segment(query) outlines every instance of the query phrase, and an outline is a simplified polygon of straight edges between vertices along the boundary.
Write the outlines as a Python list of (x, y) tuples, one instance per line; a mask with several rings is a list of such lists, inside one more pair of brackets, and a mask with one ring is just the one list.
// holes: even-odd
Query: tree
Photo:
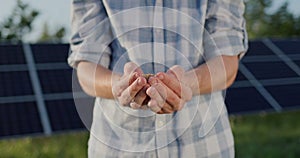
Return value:
[(269, 26), (265, 33), (268, 34), (272, 34), (273, 37), (293, 37), (300, 36), (299, 21), (298, 22), (296, 21), (300, 19), (294, 16), (296, 15), (294, 15), (288, 11), (288, 4), (287, 2), (283, 4), (274, 14), (270, 15), (269, 21), (268, 22)]
[(44, 25), (42, 33), (37, 41), (37, 42), (48, 43), (61, 43), (63, 38), (64, 37), (66, 33), (66, 29), (63, 27), (59, 28), (52, 33), (49, 31), (49, 27), (47, 23), (44, 23)]
[[(3, 42), (8, 43), (19, 43), (24, 41), (26, 36), (27, 35), (31, 33), (33, 29), (33, 23), (39, 15), (39, 11), (30, 7), (29, 4), (27, 4), (21, 1), (22, 0), (16, 0), (17, 3), (12, 12), (11, 15), (0, 24), (0, 42), (3, 43)], [(47, 24), (45, 23), (43, 31), (41, 35), (38, 39), (37, 42), (48, 42), (55, 43), (62, 42), (63, 38), (64, 37), (66, 33), (66, 29), (63, 27), (59, 28), (52, 33), (49, 32), (49, 29)]]
[(268, 15), (267, 15), (266, 11), (272, 4), (272, 0), (248, 0), (244, 1), (246, 2), (245, 16), (247, 24), (247, 29), (249, 37), (252, 38), (256, 37), (260, 35), (265, 31), (267, 24)]
[(17, 43), (18, 43), (24, 40), (24, 36), (31, 32), (32, 30), (32, 24), (33, 22), (39, 14), (39, 11), (30, 7), (29, 5), (24, 3), (20, 0), (17, 0), (17, 3), (13, 10), (11, 15), (1, 24), (0, 25), (0, 42)]
[(300, 17), (297, 17), (288, 10), (288, 2), (284, 3), (278, 10), (273, 13), (268, 13), (268, 9), (272, 6), (272, 0), (246, 0), (246, 7), (245, 16), (247, 23), (247, 29), (250, 39), (257, 38), (277, 38), (296, 37), (300, 37)]

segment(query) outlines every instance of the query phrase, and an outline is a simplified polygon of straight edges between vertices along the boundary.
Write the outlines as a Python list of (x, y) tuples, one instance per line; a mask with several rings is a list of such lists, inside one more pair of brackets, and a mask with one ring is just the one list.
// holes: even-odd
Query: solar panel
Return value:
[(54, 131), (69, 130), (76, 129), (80, 129), (85, 128), (77, 112), (76, 108), (74, 104), (74, 100), (73, 99), (70, 99), (66, 100), (62, 100), (46, 101), (46, 105), (49, 115), (52, 128)]
[(276, 62), (281, 61), (283, 60), (279, 57), (274, 55), (258, 56), (249, 56), (247, 55), (242, 59), (243, 63), (256, 62)]
[[(81, 93), (75, 93), (77, 106), (75, 106), (72, 96), (72, 69), (66, 64), (69, 48), (69, 44), (32, 44), (29, 48), (33, 51), (25, 53), (32, 53), (36, 63), (34, 65), (37, 70), (38, 78), (41, 83), (34, 83), (37, 87), (41, 86), (42, 91), (41, 95), (33, 91), (32, 85), (29, 73), (36, 70), (29, 68), (26, 62), (22, 45), (0, 45), (0, 137), (36, 133), (43, 133), (45, 128), (45, 123), (41, 124), (40, 116), (46, 116), (39, 114), (44, 112), (40, 109), (43, 104), (34, 101), (36, 96), (44, 96), (40, 98), (45, 105), (49, 117), (43, 118), (49, 120), (51, 128), (54, 132), (59, 132), (65, 130), (83, 129), (85, 128), (76, 110), (81, 110), (80, 116), (84, 116), (83, 122), (89, 126), (91, 125), (94, 98), (87, 97)], [(295, 40), (282, 40), (264, 41), (250, 41), (249, 46), (249, 51), (245, 57), (241, 60), (241, 64), (246, 65), (237, 74), (236, 81), (227, 92), (226, 103), (230, 114), (238, 114), (255, 112), (260, 111), (271, 111), (275, 109), (269, 104), (277, 102), (283, 109), (300, 108), (300, 99), (298, 99), (300, 87), (300, 83), (296, 80), (300, 78), (295, 72), (298, 68), (293, 65), (288, 65), (285, 55), (289, 56), (300, 68), (300, 53), (298, 47), (300, 44), (300, 39)], [(76, 88), (74, 92), (82, 92), (75, 74), (73, 82)], [(277, 50), (277, 54), (279, 49), (286, 54), (277, 55), (273, 52)], [(274, 99), (274, 102), (270, 101), (270, 98)], [(251, 73), (256, 77), (252, 78)], [(293, 66), (292, 70), (289, 66)], [(259, 80), (254, 82), (255, 79)]]
[(253, 42), (249, 42), (249, 48), (247, 54), (247, 56), (252, 56), (256, 55), (254, 56), (265, 55), (274, 55), (274, 54), (271, 49), (270, 49), (261, 41), (251, 41)]
[(25, 58), (23, 51), (22, 45), (0, 45), (0, 65), (17, 64), (24, 64), (26, 63)]
[(279, 78), (298, 77), (298, 75), (283, 62), (254, 62), (252, 63), (244, 63), (245, 66), (253, 73), (257, 80), (258, 79), (266, 79)]
[(265, 110), (269, 110), (273, 109), (270, 105), (264, 98), (256, 89), (252, 87), (247, 87), (249, 88), (231, 88), (227, 90), (226, 97), (226, 105), (228, 109), (229, 113), (233, 114), (236, 113), (245, 113), (261, 111)]
[(67, 44), (33, 44), (35, 45), (31, 45), (31, 48), (33, 53), (34, 59), (36, 63), (46, 63), (61, 62), (65, 63), (67, 60), (68, 55), (69, 51), (69, 45)]
[(300, 61), (294, 61), (298, 66), (299, 68), (300, 66)]
[(43, 132), (36, 105), (34, 102), (27, 102), (25, 103), (18, 103), (0, 104), (0, 137), (15, 135), (29, 134), (36, 133), (41, 133)]
[(236, 81), (247, 80), (247, 79), (239, 70), (236, 77)]
[(72, 92), (72, 70), (70, 69), (65, 69), (61, 70), (39, 70), (38, 72), (40, 80), (43, 93), (55, 93), (68, 92)]
[(276, 99), (279, 103), (279, 104), (285, 108), (291, 108), (300, 107), (300, 84), (293, 84), (293, 85), (269, 86), (266, 87), (266, 88)]
[(10, 96), (14, 96), (27, 95), (33, 94), (33, 91), (29, 75), (30, 74), (26, 71), (14, 71), (12, 72), (0, 72), (0, 97)]
[(300, 44), (300, 40), (299, 39), (295, 39), (293, 40), (273, 40), (274, 44), (278, 47), (286, 54), (300, 54), (300, 50), (299, 48)]

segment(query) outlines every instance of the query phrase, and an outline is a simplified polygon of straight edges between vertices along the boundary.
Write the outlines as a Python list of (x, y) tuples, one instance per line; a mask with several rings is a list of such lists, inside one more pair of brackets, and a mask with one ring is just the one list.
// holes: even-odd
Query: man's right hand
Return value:
[(114, 96), (119, 102), (119, 103), (124, 106), (131, 105), (129, 106), (135, 109), (141, 108), (143, 104), (147, 97), (146, 90), (150, 87), (146, 79), (142, 76), (143, 72), (142, 71), (137, 65), (132, 62), (129, 62), (125, 64), (124, 69), (124, 74), (120, 78), (113, 82), (112, 87), (112, 92)]

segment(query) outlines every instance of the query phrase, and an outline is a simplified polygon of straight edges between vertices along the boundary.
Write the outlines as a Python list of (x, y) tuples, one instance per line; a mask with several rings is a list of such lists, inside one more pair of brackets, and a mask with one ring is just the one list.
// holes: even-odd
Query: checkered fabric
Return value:
[[(125, 62), (132, 61), (141, 66), (144, 73), (154, 73), (166, 70), (174, 65), (179, 65), (188, 70), (196, 67), (216, 56), (223, 55), (238, 55), (242, 57), (247, 49), (247, 37), (245, 27), (245, 21), (243, 17), (244, 5), (242, 0), (126, 0), (122, 1), (112, 0), (73, 0), (72, 7), (72, 28), (71, 53), (68, 59), (69, 64), (76, 69), (79, 61), (87, 61), (105, 66), (115, 72), (122, 73)], [(122, 107), (114, 100), (96, 98), (88, 150), (89, 157), (175, 157), (208, 157), (212, 158), (219, 157), (234, 157), (234, 143), (222, 92), (218, 91), (211, 94), (194, 96), (192, 100), (186, 104), (182, 110), (171, 114), (158, 115), (148, 110), (134, 110), (127, 107)]]

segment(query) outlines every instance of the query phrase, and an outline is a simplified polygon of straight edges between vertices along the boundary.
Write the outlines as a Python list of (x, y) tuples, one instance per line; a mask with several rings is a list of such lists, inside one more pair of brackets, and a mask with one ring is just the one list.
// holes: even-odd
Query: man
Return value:
[[(89, 157), (234, 157), (234, 143), (223, 98), (222, 91), (233, 83), (238, 69), (238, 61), (244, 54), (247, 48), (247, 41), (244, 18), (243, 19), (244, 6), (242, 0), (193, 0), (189, 1), (169, 0), (132, 0), (128, 1), (100, 0), (74, 0), (72, 5), (73, 9), (72, 34), (71, 48), (72, 52), (68, 60), (71, 66), (76, 68), (80, 84), (85, 92), (96, 97), (88, 151)], [(146, 73), (154, 74), (150, 78), (144, 77)]]

